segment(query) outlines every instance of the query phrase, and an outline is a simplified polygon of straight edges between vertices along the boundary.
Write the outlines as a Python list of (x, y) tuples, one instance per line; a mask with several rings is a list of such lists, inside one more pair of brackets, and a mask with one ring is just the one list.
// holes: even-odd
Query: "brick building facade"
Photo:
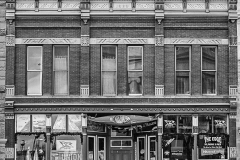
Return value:
[(237, 13), (236, 9), (237, 1), (213, 0), (173, 0), (143, 1), (139, 0), (125, 1), (114, 0), (78, 1), (61, 0), (57, 1), (31, 1), (18, 0), (6, 2), (10, 6), (6, 15), (7, 22), (6, 49), (6, 95), (5, 108), (6, 148), (15, 152), (7, 156), (9, 160), (37, 159), (110, 160), (114, 159), (123, 160), (159, 160), (236, 159), (236, 112), (237, 104), (236, 99), (238, 79), (237, 60)]

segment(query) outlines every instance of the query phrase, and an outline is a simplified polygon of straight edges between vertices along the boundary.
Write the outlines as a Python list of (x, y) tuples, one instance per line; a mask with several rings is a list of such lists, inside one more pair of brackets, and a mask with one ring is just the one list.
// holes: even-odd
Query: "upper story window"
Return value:
[(117, 55), (117, 47), (113, 45), (103, 45), (101, 49), (102, 53), (102, 68), (101, 66), (102, 73), (101, 77), (102, 77), (101, 83), (102, 81), (102, 95), (107, 96), (115, 96), (117, 93)]
[(42, 95), (42, 46), (28, 46), (27, 49), (27, 95)]
[(191, 66), (190, 59), (190, 47), (188, 46), (177, 46), (176, 48), (175, 46), (176, 56), (176, 69), (175, 67), (176, 73), (176, 94), (190, 94), (190, 64)]
[(69, 47), (66, 45), (57, 45), (55, 46), (54, 47), (54, 56), (53, 60), (54, 66), (53, 64), (54, 78), (54, 95), (67, 95), (69, 92), (69, 82), (68, 78), (69, 62)]
[(204, 46), (206, 47), (202, 47), (202, 94), (216, 94), (216, 85), (217, 79), (216, 81), (217, 73), (217, 63), (216, 56), (217, 48), (212, 46)]
[(128, 85), (128, 91), (129, 95), (142, 95), (143, 91), (142, 90), (142, 86), (143, 68), (143, 47), (141, 46), (129, 46), (128, 49)]

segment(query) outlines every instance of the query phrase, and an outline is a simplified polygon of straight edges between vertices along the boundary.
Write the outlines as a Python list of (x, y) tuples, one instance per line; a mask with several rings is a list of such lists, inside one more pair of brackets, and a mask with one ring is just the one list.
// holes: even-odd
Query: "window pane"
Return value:
[(41, 51), (42, 47), (29, 47), (27, 48), (28, 62), (28, 70), (41, 70), (41, 65), (42, 61), (41, 56), (42, 58)]
[(27, 93), (30, 94), (41, 94), (41, 72), (28, 72), (27, 75), (27, 80), (28, 84), (27, 88), (28, 86)]
[(177, 72), (176, 75), (177, 73), (176, 78), (176, 93), (179, 94), (190, 94), (189, 89), (189, 72)]
[(17, 126), (16, 131), (19, 132), (30, 132), (30, 115), (16, 115), (16, 116), (17, 121), (16, 119)]
[(129, 90), (129, 94), (142, 94), (142, 72), (128, 72), (128, 78)]
[(202, 93), (205, 94), (214, 94), (216, 93), (215, 88), (215, 82), (216, 84), (215, 79), (215, 72), (202, 72)]
[(32, 131), (35, 132), (46, 132), (46, 115), (32, 115)]
[(114, 46), (102, 46), (102, 70), (104, 71), (111, 70), (113, 70), (111, 71), (116, 70), (116, 47)]
[(88, 160), (94, 160), (94, 153), (95, 155), (94, 150), (95, 145), (94, 138), (93, 137), (88, 137)]
[(139, 160), (145, 160), (145, 155), (146, 151), (145, 146), (145, 138), (139, 138), (138, 141), (138, 152)]
[(204, 116), (199, 116), (198, 118), (199, 122), (198, 120), (199, 133), (212, 133), (212, 117), (210, 115), (206, 115)]
[(150, 160), (156, 160), (157, 153), (156, 150), (156, 138), (154, 137), (150, 137), (150, 143), (149, 141), (150, 145), (150, 150), (149, 148), (150, 156)]
[(58, 115), (54, 114), (56, 115), (52, 115), (52, 132), (66, 132), (66, 115)]
[(189, 70), (189, 47), (176, 47), (176, 70)]
[(129, 70), (142, 70), (142, 47), (129, 47)]
[(122, 146), (132, 146), (132, 141), (130, 140), (122, 140)]
[(218, 134), (221, 133), (227, 133), (227, 116), (225, 115), (215, 115), (213, 116), (214, 124), (214, 133)]
[(205, 47), (203, 47), (202, 50), (202, 70), (214, 70), (216, 69), (215, 62), (216, 64), (215, 53), (215, 48)]
[(55, 70), (55, 74), (54, 81), (55, 79), (54, 88), (54, 94), (63, 95), (69, 94), (68, 93), (68, 73), (63, 71), (64, 72), (56, 71)]
[(103, 138), (98, 138), (99, 142), (98, 144), (99, 144), (98, 150), (99, 148), (98, 152), (98, 155), (99, 159), (97, 160), (105, 160), (105, 139)]
[(116, 72), (102, 72), (102, 85), (103, 95), (115, 95), (116, 93)]
[(177, 122), (177, 116), (175, 115), (164, 115), (163, 117), (164, 121), (163, 132), (166, 133), (177, 133), (177, 126), (176, 128)]
[(68, 46), (55, 46), (54, 49), (54, 70), (68, 70)]
[(68, 115), (68, 132), (82, 132), (82, 122), (81, 117), (82, 119), (81, 115)]
[(112, 142), (112, 146), (119, 146), (120, 148), (121, 144), (121, 141), (119, 140), (120, 141), (115, 140), (113, 141)]
[(179, 123), (178, 127), (179, 129), (179, 133), (192, 133), (192, 116), (179, 116)]

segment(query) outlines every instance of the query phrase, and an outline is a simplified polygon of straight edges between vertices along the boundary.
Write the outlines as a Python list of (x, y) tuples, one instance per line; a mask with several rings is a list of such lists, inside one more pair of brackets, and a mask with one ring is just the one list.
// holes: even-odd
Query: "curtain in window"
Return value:
[(114, 72), (103, 72), (102, 75), (103, 91), (103, 95), (109, 94), (112, 95), (110, 94), (114, 95), (116, 92), (116, 81), (115, 76), (116, 78), (116, 73)]

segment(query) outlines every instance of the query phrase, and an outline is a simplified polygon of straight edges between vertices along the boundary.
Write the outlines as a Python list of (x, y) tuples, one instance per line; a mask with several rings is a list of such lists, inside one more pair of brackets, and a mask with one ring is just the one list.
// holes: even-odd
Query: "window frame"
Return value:
[[(118, 139), (120, 140), (115, 139), (114, 140), (110, 140), (110, 147), (114, 147), (112, 148), (116, 147), (120, 148), (118, 147), (124, 148), (129, 147), (133, 147), (133, 143), (132, 139)], [(113, 142), (115, 141), (120, 141), (121, 143), (121, 145), (119, 146), (113, 146), (112, 143)], [(131, 142), (131, 146), (126, 146), (122, 145), (124, 140), (125, 141)]]
[[(43, 61), (43, 47), (41, 46), (27, 46), (27, 91), (27, 95), (42, 95), (42, 77), (43, 65), (42, 67)], [(29, 60), (29, 54), (28, 50), (29, 48), (33, 48), (36, 47), (41, 49), (41, 55), (40, 70), (30, 70), (28, 69), (29, 67), (29, 62), (28, 64)], [(28, 81), (28, 76), (29, 72), (40, 72), (40, 93), (36, 94), (28, 93), (29, 86)]]
[(98, 136), (97, 137), (97, 142), (98, 140), (97, 145), (98, 143), (97, 148), (97, 159), (98, 159), (100, 155), (99, 152), (100, 152), (99, 149), (99, 143), (100, 145), (99, 140), (100, 139), (104, 139), (104, 160), (106, 160), (107, 156), (106, 155), (106, 137)]
[[(144, 65), (143, 66), (144, 62), (143, 64), (144, 60), (143, 51), (143, 47), (142, 45), (136, 46), (129, 45), (131, 46), (127, 46), (127, 81), (128, 87), (127, 85), (128, 91), (127, 95), (128, 94), (130, 96), (139, 96), (143, 95), (144, 92), (143, 87), (143, 81), (144, 83), (143, 78), (143, 73), (144, 69), (143, 71)], [(141, 79), (142, 83), (141, 81), (142, 90), (140, 94), (130, 94), (129, 91), (129, 85), (128, 81), (129, 77), (129, 72), (141, 72), (142, 74), (142, 81)], [(130, 70), (129, 67), (129, 55), (130, 51), (129, 50), (131, 47), (134, 48), (140, 47), (141, 49), (142, 62), (142, 66), (141, 70)]]
[(152, 153), (151, 149), (150, 145), (151, 147), (151, 138), (155, 138), (155, 151), (152, 151), (156, 153), (155, 158), (155, 160), (157, 160), (157, 149), (158, 151), (157, 146), (157, 140), (156, 142), (157, 137), (155, 135), (153, 136), (148, 136), (148, 151), (147, 156), (148, 154), (148, 159), (151, 160), (151, 156), (150, 158), (151, 154), (151, 151)]
[[(217, 87), (217, 63), (218, 65), (217, 60), (218, 47), (216, 46), (201, 46), (201, 91), (202, 95), (217, 95), (217, 90), (218, 92)], [(215, 48), (215, 70), (203, 70), (203, 48)], [(203, 93), (203, 72), (215, 72), (215, 92), (216, 93), (212, 94)]]
[[(117, 94), (117, 54), (118, 56), (117, 49), (117, 45), (109, 45), (111, 44), (107, 45), (101, 45), (101, 95), (106, 96), (116, 96)], [(106, 46), (104, 47), (108, 46), (112, 46), (115, 47), (115, 61), (116, 69), (114, 70), (103, 70), (103, 47)], [(116, 82), (115, 86), (116, 92), (115, 94), (104, 94), (103, 91), (103, 72), (115, 72), (115, 78)]]
[[(69, 94), (69, 57), (70, 59), (69, 54), (70, 56), (69, 52), (70, 48), (69, 45), (57, 45), (53, 45), (53, 87), (52, 85), (53, 89), (53, 95), (62, 96), (70, 95)], [(55, 67), (55, 47), (58, 46), (56, 47), (62, 46), (66, 46), (68, 50), (67, 57), (68, 55), (67, 66), (67, 70), (65, 71), (66, 70), (62, 70), (56, 71), (54, 65)], [(67, 93), (65, 94), (56, 94), (55, 91), (55, 72), (64, 72), (62, 71), (66, 72), (67, 72)]]
[[(191, 53), (192, 49), (191, 51), (191, 46), (179, 45), (180, 46), (175, 46), (175, 94), (178, 95), (191, 95)], [(176, 48), (178, 47), (185, 48), (189, 48), (189, 69), (187, 70), (177, 70), (177, 50)], [(189, 93), (184, 94), (178, 93), (177, 92), (177, 72), (188, 72), (189, 80), (189, 87), (188, 85), (189, 89)]]

